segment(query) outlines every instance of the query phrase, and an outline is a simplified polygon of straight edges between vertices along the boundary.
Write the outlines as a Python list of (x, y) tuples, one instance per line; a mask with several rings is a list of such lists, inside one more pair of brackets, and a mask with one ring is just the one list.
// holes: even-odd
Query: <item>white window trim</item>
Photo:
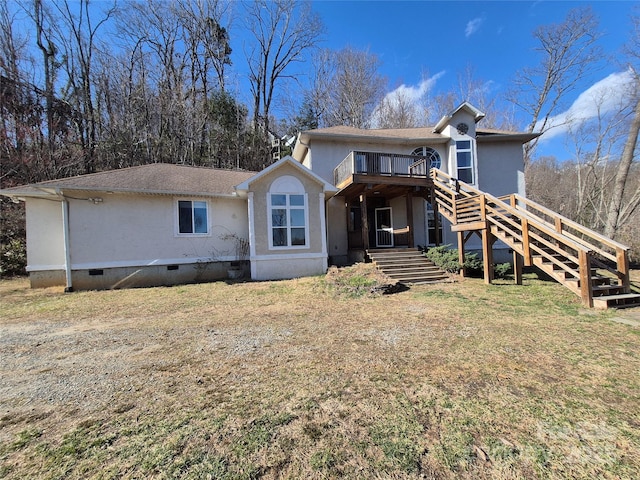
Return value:
[[(270, 191), (267, 195), (267, 210), (268, 232), (268, 238), (269, 250), (297, 250), (310, 249), (309, 226), (309, 204), (307, 191), (303, 193), (297, 192), (288, 192)], [(304, 195), (304, 207), (303, 205), (305, 222), (305, 245), (300, 245), (273, 246), (272, 206), (271, 199), (273, 195)], [(291, 225), (287, 225), (287, 241), (289, 244), (291, 240), (290, 235)], [(288, 214), (290, 210), (290, 206), (286, 205), (287, 215), (287, 223), (289, 223), (290, 216)], [(279, 208), (282, 206), (276, 206)]]
[[(475, 140), (470, 137), (465, 138), (459, 138), (455, 140), (454, 144), (455, 150), (456, 178), (460, 179), (459, 178), (459, 170), (460, 168), (458, 164), (458, 152), (465, 152), (469, 151), (471, 155), (471, 163), (470, 167), (462, 167), (462, 168), (471, 170), (472, 181), (467, 183), (473, 185), (477, 185), (477, 164), (476, 155)], [(462, 141), (469, 141), (470, 145), (469, 149), (458, 149), (458, 142)]]
[[(208, 237), (212, 236), (211, 219), (210, 211), (211, 207), (209, 200), (199, 198), (176, 197), (178, 198), (174, 198), (174, 236), (183, 238), (186, 237), (198, 237), (196, 238)], [(179, 212), (179, 201), (204, 202), (206, 206), (206, 219), (207, 233), (181, 233), (180, 230), (179, 219), (180, 221)]]
[[(442, 169), (443, 164), (442, 157), (438, 151), (433, 147), (424, 145), (424, 146), (415, 148), (410, 155), (415, 155), (424, 156), (428, 158), (429, 162), (429, 169), (432, 168)], [(432, 166), (432, 159), (433, 161), (432, 155), (435, 155), (439, 164), (436, 168)], [(421, 153), (417, 153), (420, 149)], [(429, 150), (429, 152), (426, 151)]]

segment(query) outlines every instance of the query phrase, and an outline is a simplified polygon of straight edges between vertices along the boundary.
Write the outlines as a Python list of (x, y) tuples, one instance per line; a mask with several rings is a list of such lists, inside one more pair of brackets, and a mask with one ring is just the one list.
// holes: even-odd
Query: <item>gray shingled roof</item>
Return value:
[(257, 172), (217, 169), (158, 163), (60, 179), (7, 189), (0, 192), (6, 195), (37, 195), (53, 191), (57, 189), (82, 191), (121, 192), (156, 194), (175, 194), (223, 196), (234, 194), (234, 187), (252, 177)]
[(335, 127), (322, 128), (303, 132), (313, 136), (351, 136), (381, 138), (412, 139), (449, 139), (438, 133), (433, 133), (433, 127), (410, 128), (398, 129), (362, 129), (345, 126), (333, 126)]
[[(444, 139), (449, 140), (449, 138), (439, 133), (435, 133), (432, 127), (404, 128), (400, 129), (362, 129), (345, 126), (335, 126), (332, 127), (309, 130), (304, 133), (314, 136), (353, 136), (408, 140), (419, 139)], [(527, 135), (536, 136), (536, 134), (529, 134), (525, 132), (520, 132), (494, 129), (490, 128), (476, 128), (477, 135), (507, 135), (516, 136)]]

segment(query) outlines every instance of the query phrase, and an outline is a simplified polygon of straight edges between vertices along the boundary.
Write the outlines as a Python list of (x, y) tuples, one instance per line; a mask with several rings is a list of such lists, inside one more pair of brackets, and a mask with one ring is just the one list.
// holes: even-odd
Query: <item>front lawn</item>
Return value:
[(637, 478), (640, 465), (640, 327), (610, 321), (616, 313), (583, 310), (577, 297), (561, 286), (529, 276), (522, 287), (503, 282), (489, 286), (471, 278), (458, 283), (417, 286), (391, 295), (371, 294), (371, 283), (360, 272), (343, 282), (331, 276), (277, 282), (217, 283), (173, 287), (64, 294), (58, 289), (30, 290), (25, 280), (0, 281), (0, 478), (65, 478), (359, 478), (515, 479), (520, 478)]

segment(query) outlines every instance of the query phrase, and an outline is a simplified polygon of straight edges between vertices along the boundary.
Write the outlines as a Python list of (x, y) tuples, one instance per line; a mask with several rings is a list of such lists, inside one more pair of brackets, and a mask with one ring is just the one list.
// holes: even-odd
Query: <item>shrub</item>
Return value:
[(24, 275), (26, 272), (26, 245), (23, 239), (12, 239), (9, 243), (0, 245), (0, 275), (3, 276)]
[(450, 248), (450, 245), (443, 245), (429, 248), (424, 252), (427, 258), (443, 270), (452, 273), (458, 272), (463, 265), (468, 270), (482, 270), (482, 263), (476, 253), (465, 253), (465, 258), (464, 265), (460, 264), (458, 256), (458, 250)]
[[(443, 270), (452, 273), (457, 273), (461, 267), (458, 257), (458, 250), (450, 248), (449, 244), (440, 246), (428, 248), (425, 253), (426, 257)], [(465, 253), (464, 267), (468, 274), (472, 276), (482, 276), (483, 268), (483, 263), (480, 259), (477, 253)], [(494, 264), (494, 278), (505, 278), (511, 271), (511, 263)]]
[(502, 279), (507, 277), (511, 270), (511, 264), (509, 263), (501, 263), (499, 264), (495, 264), (494, 267), (494, 277)]

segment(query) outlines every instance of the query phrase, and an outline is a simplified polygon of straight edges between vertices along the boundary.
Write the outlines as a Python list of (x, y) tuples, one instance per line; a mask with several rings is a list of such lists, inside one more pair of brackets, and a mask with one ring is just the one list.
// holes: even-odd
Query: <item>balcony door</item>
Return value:
[(392, 207), (375, 208), (375, 218), (376, 240), (376, 247), (393, 247), (394, 245), (392, 217)]

